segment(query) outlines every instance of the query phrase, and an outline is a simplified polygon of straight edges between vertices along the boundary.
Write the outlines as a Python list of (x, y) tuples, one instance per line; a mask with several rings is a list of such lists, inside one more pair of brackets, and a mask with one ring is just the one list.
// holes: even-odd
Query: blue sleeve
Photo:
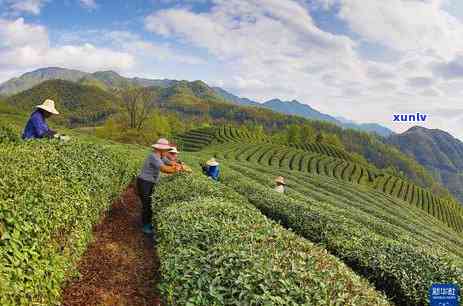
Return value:
[(39, 138), (41, 138), (46, 135), (49, 131), (49, 128), (42, 116), (33, 116), (31, 119), (32, 124), (35, 130), (36, 134)]

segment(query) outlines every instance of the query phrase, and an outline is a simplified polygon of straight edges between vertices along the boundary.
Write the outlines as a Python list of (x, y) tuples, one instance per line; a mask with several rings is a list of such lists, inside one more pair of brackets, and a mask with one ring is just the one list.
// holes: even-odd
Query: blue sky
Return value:
[(218, 85), (236, 94), (260, 101), (276, 98), (287, 100), (296, 99), (329, 114), (342, 116), (361, 122), (378, 122), (398, 131), (406, 130), (411, 124), (392, 122), (393, 114), (418, 112), (428, 114), (427, 127), (444, 129), (463, 139), (463, 106), (461, 99), (463, 92), (463, 1), (455, 0), (164, 0), (0, 0), (0, 82), (34, 69), (49, 66), (58, 66), (91, 72), (99, 70), (114, 70), (126, 76), (203, 80), (212, 85)]

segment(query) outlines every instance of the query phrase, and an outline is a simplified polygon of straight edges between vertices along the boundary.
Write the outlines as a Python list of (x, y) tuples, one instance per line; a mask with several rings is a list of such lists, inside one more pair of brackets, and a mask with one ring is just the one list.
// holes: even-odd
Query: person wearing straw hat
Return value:
[(284, 177), (280, 176), (278, 176), (275, 180), (276, 186), (274, 190), (279, 193), (284, 193), (285, 191), (285, 185)]
[(167, 165), (161, 160), (172, 147), (169, 144), (168, 140), (162, 138), (152, 145), (153, 151), (145, 160), (140, 173), (137, 178), (137, 184), (138, 194), (142, 203), (143, 208), (142, 212), (143, 232), (146, 234), (153, 234), (152, 215), (152, 203), (151, 197), (160, 178), (160, 173), (172, 174), (173, 173), (178, 172), (176, 167)]
[(219, 167), (219, 163), (214, 159), (216, 158), (212, 158), (208, 160), (205, 165), (202, 166), (203, 172), (204, 174), (210, 178), (215, 181), (218, 181), (220, 173)]
[(55, 107), (55, 103), (53, 100), (47, 99), (41, 105), (37, 105), (35, 110), (28, 121), (24, 130), (22, 137), (24, 139), (49, 138), (54, 138), (57, 133), (49, 128), (46, 122), (46, 119), (53, 115), (58, 115), (59, 113)]
[(166, 153), (162, 160), (166, 165), (173, 166), (178, 170), (176, 171), (184, 171), (191, 172), (191, 168), (190, 168), (181, 161), (178, 158), (179, 151), (178, 151), (176, 146), (173, 146), (171, 143), (172, 148), (168, 151)]

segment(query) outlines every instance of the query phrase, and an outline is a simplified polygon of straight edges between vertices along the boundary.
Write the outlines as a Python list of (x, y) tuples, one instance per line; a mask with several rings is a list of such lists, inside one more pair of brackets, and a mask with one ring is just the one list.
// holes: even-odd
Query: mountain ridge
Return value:
[(387, 143), (393, 145), (406, 154), (412, 157), (425, 167), (429, 171), (430, 171), (439, 182), (445, 186), (461, 201), (463, 201), (463, 191), (461, 187), (463, 184), (463, 142), (453, 136), (448, 132), (437, 129), (429, 129), (419, 126), (414, 126), (403, 133), (394, 135), (386, 140)]
[[(55, 67), (45, 67), (29, 72), (0, 84), (0, 95), (12, 95), (31, 88), (45, 81), (55, 79), (59, 79), (78, 83), (84, 85), (94, 86), (99, 88), (105, 90), (130, 86), (137, 86), (146, 87), (157, 86), (165, 88), (182, 81), (167, 79), (151, 79), (134, 77), (130, 78), (125, 77), (116, 72), (111, 70), (101, 71), (90, 73), (77, 70)], [(375, 133), (383, 137), (390, 136), (393, 132), (387, 128), (376, 124), (362, 124), (352, 123), (346, 124), (329, 115), (321, 113), (308, 105), (295, 100), (289, 101), (284, 101), (277, 99), (273, 99), (262, 103), (246, 98), (239, 97), (219, 87), (211, 87), (215, 93), (226, 101), (243, 106), (250, 106), (267, 108), (284, 114), (301, 116), (307, 119), (327, 121), (338, 125), (345, 128), (350, 128), (370, 133)]]
[(344, 118), (334, 117), (320, 112), (308, 105), (297, 100), (285, 101), (278, 99), (272, 99), (262, 103), (245, 98), (239, 97), (219, 87), (213, 87), (217, 94), (218, 94), (228, 101), (238, 105), (262, 107), (270, 109), (274, 111), (290, 115), (294, 115), (303, 117), (307, 119), (324, 121), (333, 123), (344, 128), (349, 128), (370, 133), (375, 133), (380, 136), (387, 137), (395, 133), (388, 128), (376, 123), (358, 123)]

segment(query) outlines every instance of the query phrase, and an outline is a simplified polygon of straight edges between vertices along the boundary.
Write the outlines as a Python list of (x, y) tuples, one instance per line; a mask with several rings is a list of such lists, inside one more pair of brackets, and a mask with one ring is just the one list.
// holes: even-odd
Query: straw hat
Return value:
[(171, 153), (178, 154), (179, 152), (176, 147), (171, 147), (169, 151), (167, 152)]
[(60, 113), (56, 110), (55, 106), (55, 102), (53, 100), (47, 99), (40, 105), (38, 105), (35, 107), (46, 111), (52, 114), (58, 115)]
[(169, 141), (167, 139), (161, 138), (156, 143), (151, 146), (155, 149), (161, 150), (165, 150), (166, 151), (171, 149), (172, 148), (169, 144)]
[(279, 183), (283, 185), (286, 185), (284, 181), (284, 177), (280, 176), (278, 176), (275, 180), (276, 183)]
[(220, 164), (214, 159), (216, 158), (212, 158), (206, 162), (206, 165), (211, 166), (217, 166)]

